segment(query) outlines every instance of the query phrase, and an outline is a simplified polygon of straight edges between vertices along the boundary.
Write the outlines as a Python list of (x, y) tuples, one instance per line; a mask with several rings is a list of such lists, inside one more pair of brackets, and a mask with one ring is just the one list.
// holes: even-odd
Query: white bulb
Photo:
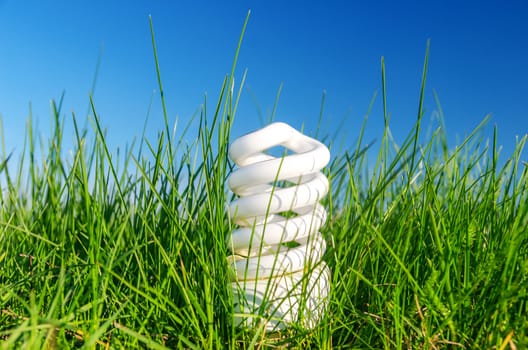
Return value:
[[(233, 142), (228, 154), (238, 167), (228, 179), (229, 188), (240, 197), (229, 205), (229, 215), (239, 228), (227, 236), (227, 244), (233, 254), (229, 258), (233, 271), (234, 321), (237, 326), (254, 327), (264, 321), (266, 330), (271, 331), (285, 328), (291, 323), (300, 321), (305, 328), (314, 328), (323, 317), (330, 289), (330, 270), (321, 259), (327, 246), (319, 230), (326, 220), (326, 211), (318, 202), (327, 194), (329, 186), (328, 179), (319, 171), (329, 162), (330, 156), (328, 148), (317, 140), (307, 137), (285, 123), (274, 123), (264, 128), (241, 137)], [(264, 153), (267, 149), (280, 146), (294, 153), (279, 157)]]

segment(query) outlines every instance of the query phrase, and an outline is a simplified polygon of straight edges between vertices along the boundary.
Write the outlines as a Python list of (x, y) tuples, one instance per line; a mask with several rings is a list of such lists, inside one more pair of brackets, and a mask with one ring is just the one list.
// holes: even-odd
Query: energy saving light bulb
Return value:
[[(319, 171), (329, 162), (330, 156), (328, 148), (318, 141), (304, 135), (285, 123), (273, 123), (261, 129), (243, 136), (234, 141), (229, 150), (229, 156), (238, 167), (228, 178), (228, 186), (239, 197), (229, 205), (229, 215), (239, 228), (228, 234), (227, 242), (232, 254), (229, 258), (233, 272), (232, 286), (234, 299), (234, 322), (237, 327), (255, 327), (264, 322), (266, 331), (285, 329), (289, 324), (298, 322), (305, 328), (314, 328), (323, 317), (330, 289), (330, 270), (321, 259), (327, 246), (319, 230), (325, 222), (327, 213), (319, 201), (327, 194), (329, 186), (328, 179)], [(276, 146), (282, 147), (290, 152), (279, 158), (264, 152)]]

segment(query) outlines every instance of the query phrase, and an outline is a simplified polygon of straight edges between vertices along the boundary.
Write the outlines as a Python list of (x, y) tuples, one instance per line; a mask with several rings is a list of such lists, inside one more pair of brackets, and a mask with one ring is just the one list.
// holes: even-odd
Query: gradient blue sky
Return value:
[[(382, 135), (381, 56), (385, 56), (388, 103), (392, 132), (400, 143), (415, 122), (426, 41), (431, 38), (430, 62), (425, 105), (425, 125), (433, 124), (437, 110), (432, 91), (436, 89), (442, 105), (451, 148), (489, 113), (493, 116), (486, 130), (491, 135), (493, 124), (498, 126), (499, 142), (510, 153), (517, 137), (528, 133), (528, 76), (526, 63), (528, 59), (528, 5), (523, 1), (439, 1), (435, 2), (381, 1), (224, 1), (220, 2), (190, 1), (46, 1), (0, 0), (0, 113), (3, 120), (8, 151), (21, 151), (30, 102), (34, 118), (42, 134), (46, 135), (50, 122), (49, 101), (65, 92), (63, 114), (70, 125), (72, 111), (84, 122), (88, 109), (88, 98), (101, 48), (102, 53), (94, 100), (103, 124), (107, 129), (111, 147), (124, 147), (141, 133), (153, 91), (158, 90), (148, 22), (149, 13), (153, 18), (162, 76), (170, 119), (185, 123), (199, 108), (206, 93), (209, 101), (208, 110), (212, 111), (224, 76), (229, 72), (241, 28), (248, 10), (252, 11), (238, 63), (237, 83), (247, 67), (248, 75), (233, 133), (237, 136), (260, 126), (259, 109), (265, 118), (270, 114), (279, 84), (284, 83), (276, 118), (311, 132), (315, 131), (323, 90), (327, 93), (323, 131), (332, 132), (340, 121), (348, 115), (345, 127), (347, 141), (354, 142), (373, 93), (379, 92), (367, 129), (367, 141)], [(156, 94), (149, 119), (147, 136), (152, 139), (164, 127), (159, 100)], [(66, 134), (65, 140), (70, 143), (74, 136)]]

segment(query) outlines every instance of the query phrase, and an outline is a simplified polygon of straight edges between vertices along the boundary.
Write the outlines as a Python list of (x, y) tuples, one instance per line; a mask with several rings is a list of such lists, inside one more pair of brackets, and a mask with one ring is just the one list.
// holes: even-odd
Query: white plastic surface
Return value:
[[(227, 243), (233, 254), (229, 258), (233, 271), (232, 285), (234, 298), (235, 320), (236, 326), (253, 327), (264, 321), (268, 331), (286, 328), (290, 323), (299, 321), (307, 328), (314, 328), (323, 316), (330, 290), (330, 269), (321, 261), (327, 245), (319, 231), (326, 219), (326, 211), (318, 202), (328, 193), (329, 181), (320, 171), (329, 162), (330, 156), (328, 148), (318, 141), (302, 134), (285, 123), (274, 123), (264, 128), (241, 137), (233, 142), (228, 154), (238, 167), (228, 179), (228, 185), (239, 198), (232, 202), (229, 207), (230, 218), (240, 227), (227, 237)], [(281, 146), (293, 153), (279, 158), (264, 152), (275, 146)]]

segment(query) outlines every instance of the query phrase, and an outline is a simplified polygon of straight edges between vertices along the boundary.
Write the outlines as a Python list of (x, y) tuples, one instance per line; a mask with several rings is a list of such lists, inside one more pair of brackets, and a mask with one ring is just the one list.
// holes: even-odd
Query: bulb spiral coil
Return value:
[[(228, 186), (239, 197), (230, 204), (229, 213), (232, 221), (240, 227), (227, 236), (227, 243), (233, 255), (229, 256), (234, 275), (232, 284), (234, 299), (235, 325), (252, 326), (264, 316), (267, 331), (285, 328), (290, 323), (299, 321), (307, 328), (315, 327), (323, 315), (329, 291), (330, 271), (321, 259), (327, 246), (319, 230), (326, 220), (326, 210), (318, 202), (327, 194), (329, 186), (328, 179), (319, 171), (329, 162), (330, 156), (328, 148), (318, 141), (302, 134), (285, 123), (274, 123), (264, 128), (243, 136), (233, 142), (228, 154), (238, 167), (229, 177)], [(294, 153), (279, 157), (264, 153), (267, 149), (280, 146)]]

